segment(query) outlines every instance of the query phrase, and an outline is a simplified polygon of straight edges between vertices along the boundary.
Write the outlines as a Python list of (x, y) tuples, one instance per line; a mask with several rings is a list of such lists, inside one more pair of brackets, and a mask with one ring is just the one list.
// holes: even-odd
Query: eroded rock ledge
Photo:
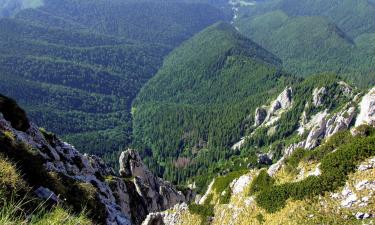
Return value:
[(181, 192), (177, 191), (173, 185), (153, 175), (144, 164), (136, 151), (130, 149), (122, 153), (120, 159), (120, 177), (115, 173), (113, 169), (105, 164), (101, 158), (92, 155), (82, 154), (72, 146), (62, 141), (54, 135), (25, 120), (28, 124), (21, 127), (15, 125), (18, 121), (16, 111), (10, 123), (3, 114), (4, 107), (0, 109), (0, 152), (10, 160), (16, 162), (25, 178), (33, 189), (36, 197), (43, 198), (54, 204), (58, 203), (67, 205), (77, 212), (86, 209), (89, 213), (89, 217), (97, 224), (120, 225), (141, 224), (150, 213), (167, 210), (177, 204), (187, 202), (195, 196), (193, 192), (186, 191), (186, 196)]

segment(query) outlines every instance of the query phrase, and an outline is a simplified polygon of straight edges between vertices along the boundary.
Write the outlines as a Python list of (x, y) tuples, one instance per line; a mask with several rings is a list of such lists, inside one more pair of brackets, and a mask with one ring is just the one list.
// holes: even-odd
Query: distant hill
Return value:
[(44, 7), (34, 10), (27, 10), (17, 15), (16, 18), (46, 26), (62, 26), (70, 30), (80, 30), (125, 38), (131, 40), (152, 43), (159, 43), (176, 46), (177, 45), (205, 27), (217, 21), (227, 19), (221, 10), (207, 4), (169, 1), (149, 1), (113, 0), (109, 1), (101, 0), (45, 0)]
[(348, 78), (360, 86), (367, 86), (375, 84), (375, 71), (372, 65), (374, 60), (375, 46), (368, 41), (374, 36), (375, 28), (375, 6), (366, 0), (355, 1), (351, 0), (341, 1), (332, 0), (316, 1), (304, 0), (300, 1), (288, 0), (276, 0), (257, 4), (253, 7), (241, 8), (240, 16), (236, 23), (241, 32), (251, 38), (282, 59), (287, 70), (296, 75), (305, 76), (322, 72), (334, 72)]

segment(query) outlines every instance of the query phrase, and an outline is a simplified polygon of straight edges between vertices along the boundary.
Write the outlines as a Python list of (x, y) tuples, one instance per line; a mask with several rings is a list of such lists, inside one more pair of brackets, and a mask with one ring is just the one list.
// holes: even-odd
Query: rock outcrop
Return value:
[[(255, 112), (254, 121), (255, 121), (253, 125), (256, 128), (262, 126), (271, 126), (279, 120), (282, 113), (288, 110), (292, 107), (293, 101), (293, 91), (291, 87), (286, 87), (278, 96), (269, 106), (263, 106), (256, 108)], [(240, 138), (242, 139), (230, 147), (232, 150), (236, 150), (241, 149), (244, 144), (246, 139), (248, 136)], [(273, 131), (272, 128), (270, 133), (276, 130), (274, 126)]]
[(261, 125), (265, 120), (267, 118), (267, 114), (268, 114), (267, 110), (261, 107), (258, 107), (255, 112), (255, 122), (254, 126), (257, 127)]
[(152, 213), (149, 214), (142, 224), (143, 225), (179, 225), (180, 223), (180, 218), (182, 214), (188, 211), (188, 205), (185, 203), (181, 203), (183, 204), (178, 204), (173, 207), (174, 208), (169, 211)]
[(136, 188), (137, 193), (143, 198), (146, 203), (148, 212), (155, 212), (167, 210), (177, 204), (189, 201), (192, 199), (186, 199), (185, 195), (181, 192), (176, 190), (173, 185), (153, 175), (143, 163), (139, 155), (135, 150), (130, 149), (121, 153), (119, 163), (120, 161), (120, 175), (125, 178), (129, 178), (133, 179), (134, 184)]
[(327, 91), (325, 87), (321, 87), (323, 88), (317, 88), (313, 90), (313, 104), (315, 107), (319, 107), (319, 106), (323, 105), (324, 98), (327, 93)]
[(366, 124), (374, 126), (375, 124), (375, 87), (369, 91), (369, 93), (364, 96), (360, 104), (360, 112), (357, 118), (355, 126), (357, 127), (363, 124)]
[(270, 106), (266, 106), (258, 107), (255, 112), (255, 121), (254, 126), (257, 127), (261, 125), (266, 124), (267, 126), (271, 125), (279, 119), (280, 114), (286, 110), (288, 110), (292, 105), (292, 98), (293, 92), (291, 87), (286, 87), (279, 95), (271, 104)]
[(318, 146), (322, 140), (331, 136), (341, 131), (347, 130), (350, 126), (353, 121), (356, 114), (356, 108), (348, 106), (341, 111), (332, 115), (327, 114), (323, 114), (324, 116), (318, 118), (321, 120), (317, 120), (315, 125), (310, 131), (306, 140), (304, 148), (308, 149), (312, 149)]
[[(45, 198), (49, 195), (58, 201), (63, 202), (55, 197), (59, 195), (65, 199), (68, 204), (73, 205), (76, 209), (84, 201), (88, 201), (88, 210), (92, 211), (93, 220), (100, 224), (123, 225), (131, 225), (131, 215), (120, 207), (109, 184), (105, 181), (105, 177), (114, 176), (110, 169), (103, 168), (103, 162), (94, 157), (89, 157), (81, 154), (72, 146), (62, 141), (55, 136), (44, 131), (42, 133), (36, 125), (31, 123), (29, 128), (24, 132), (13, 128), (10, 122), (4, 119), (0, 119), (0, 131), (5, 132), (12, 133), (13, 137), (13, 142), (17, 145), (27, 146), (26, 149), (17, 148), (15, 153), (1, 149), (5, 155), (11, 159), (17, 160), (21, 160), (19, 163), (25, 176), (30, 177), (30, 181), (32, 186), (36, 187), (35, 193), (41, 198)], [(120, 191), (125, 194), (128, 192), (123, 184), (124, 189)], [(6, 145), (7, 139), (4, 139), (2, 145)], [(29, 167), (35, 167), (34, 171), (30, 171)], [(42, 180), (35, 176), (43, 176)], [(95, 208), (89, 207), (95, 204)], [(69, 187), (63, 188), (65, 184)], [(23, 157), (28, 158), (23, 161)], [(129, 205), (130, 201), (125, 204)]]
[[(153, 175), (142, 162), (138, 153), (133, 150), (122, 152), (120, 160), (120, 171), (121, 177), (117, 176), (113, 169), (105, 164), (101, 158), (92, 155), (82, 154), (72, 146), (62, 141), (55, 135), (38, 128), (35, 124), (29, 123), (22, 111), (5, 117), (0, 109), (0, 151), (4, 156), (17, 163), (29, 184), (35, 196), (45, 200), (51, 204), (60, 204), (67, 205), (78, 213), (85, 209), (90, 212), (88, 216), (97, 224), (114, 225), (120, 225), (141, 224), (149, 213), (166, 210), (179, 203), (183, 203), (195, 198), (194, 192), (188, 190), (183, 193), (177, 191), (173, 185)], [(12, 117), (12, 122), (6, 120)]]

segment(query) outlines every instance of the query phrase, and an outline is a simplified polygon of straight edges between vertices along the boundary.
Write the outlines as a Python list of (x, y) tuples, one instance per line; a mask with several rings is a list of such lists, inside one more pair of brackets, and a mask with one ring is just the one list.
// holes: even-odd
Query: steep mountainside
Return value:
[[(164, 173), (164, 177), (176, 181), (181, 181), (194, 174), (206, 173), (206, 167), (230, 154), (226, 148), (239, 139), (244, 130), (242, 122), (251, 111), (255, 110), (254, 106), (265, 103), (270, 96), (275, 96), (292, 80), (287, 76), (282, 76), (280, 70), (280, 60), (250, 40), (242, 36), (230, 25), (223, 23), (218, 23), (206, 29), (189, 40), (170, 54), (156, 76), (148, 82), (136, 99), (133, 110), (134, 120), (134, 135), (137, 143), (145, 149), (152, 149), (144, 152), (148, 164), (161, 175)], [(157, 169), (154, 160), (162, 166)]]
[[(210, 184), (206, 194), (188, 207), (176, 207), (172, 210), (150, 215), (145, 221), (153, 221), (145, 224), (166, 223), (170, 225), (217, 224), (239, 224), (243, 225), (270, 224), (372, 224), (375, 220), (375, 127), (375, 88), (363, 93), (358, 93), (345, 83), (340, 82), (336, 91), (336, 95), (332, 95), (332, 87), (321, 84), (317, 85), (315, 89), (306, 91), (311, 98), (306, 99), (306, 107), (300, 115), (300, 124), (297, 130), (299, 139), (291, 140), (287, 146), (281, 148), (282, 157), (273, 164), (271, 159), (277, 158), (275, 150), (271, 145), (267, 147), (268, 154), (259, 155), (258, 162), (272, 166), (265, 168), (249, 166), (249, 169), (219, 175)], [(345, 96), (344, 105), (332, 111), (328, 109), (326, 104), (341, 95)], [(273, 126), (269, 122), (269, 116), (264, 118), (256, 115), (260, 122), (254, 125), (258, 130), (262, 127), (271, 130)], [(294, 92), (291, 108), (286, 107), (282, 113), (280, 120), (298, 104), (299, 93)], [(262, 106), (256, 110), (266, 109), (266, 115), (280, 115), (270, 112), (275, 104), (270, 107)], [(275, 102), (286, 103), (278, 97)]]
[(176, 189), (171, 184), (156, 177), (144, 166), (137, 152), (130, 150), (122, 152), (120, 159), (120, 177), (97, 156), (79, 153), (74, 147), (62, 141), (53, 134), (30, 123), (24, 111), (12, 100), (0, 94), (0, 206), (1, 210), (0, 217), (1, 224), (71, 224), (94, 224), (121, 225), (140, 224), (150, 212), (155, 212), (165, 210), (179, 203), (187, 202), (194, 197), (193, 193), (186, 190), (184, 194)]
[(371, 41), (375, 31), (375, 6), (366, 0), (356, 1), (349, 0), (345, 1), (330, 0), (326, 1), (314, 1), (304, 0), (300, 1), (288, 0), (262, 1), (251, 7), (242, 7), (237, 16), (235, 23), (240, 31), (282, 59), (286, 69), (290, 72), (299, 76), (305, 76), (322, 72), (335, 72), (355, 82), (359, 85), (368, 87), (374, 84), (374, 71), (373, 67), (375, 47)]
[(29, 112), (32, 119), (42, 126), (50, 128), (53, 132), (60, 135), (83, 151), (103, 156), (114, 164), (117, 160), (118, 149), (130, 144), (132, 128), (130, 110), (131, 103), (142, 86), (156, 73), (162, 62), (163, 58), (172, 48), (198, 31), (219, 20), (225, 20), (226, 16), (219, 10), (207, 4), (171, 2), (137, 1), (104, 1), (46, 0), (41, 8), (22, 10), (14, 18), (0, 19), (0, 91), (14, 97)]

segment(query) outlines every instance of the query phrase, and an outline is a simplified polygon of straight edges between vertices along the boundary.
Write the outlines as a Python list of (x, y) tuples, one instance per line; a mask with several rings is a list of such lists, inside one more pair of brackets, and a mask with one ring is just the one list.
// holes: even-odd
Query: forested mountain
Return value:
[(44, 6), (35, 10), (26, 10), (17, 15), (18, 19), (40, 24), (44, 26), (54, 26), (59, 25), (71, 30), (81, 30), (103, 34), (116, 36), (132, 40), (151, 43), (160, 43), (175, 46), (177, 45), (205, 27), (219, 20), (225, 20), (226, 18), (220, 10), (207, 4), (178, 2), (170, 1), (155, 1), (111, 0), (110, 2), (102, 0), (97, 0), (93, 1), (87, 0), (45, 0)]
[(356, 1), (352, 0), (339, 0), (317, 1), (304, 0), (300, 1), (288, 0), (272, 0), (270, 1), (258, 2), (255, 6), (241, 7), (238, 13), (238, 19), (234, 22), (240, 31), (282, 59), (285, 67), (289, 72), (301, 76), (305, 76), (321, 72), (334, 72), (346, 77), (362, 86), (374, 85), (375, 72), (373, 67), (375, 48), (372, 41), (375, 33), (375, 5), (365, 0)]
[[(208, 28), (184, 43), (170, 54), (156, 76), (149, 81), (139, 94), (135, 102), (133, 110), (134, 122), (134, 136), (136, 143), (141, 145), (145, 151), (146, 161), (150, 167), (157, 171), (166, 178), (176, 181), (181, 181), (194, 174), (202, 168), (205, 173), (204, 168), (215, 161), (225, 158), (227, 154), (232, 154), (227, 148), (239, 139), (244, 132), (243, 121), (257, 106), (266, 102), (269, 98), (278, 94), (292, 80), (287, 76), (281, 75), (280, 60), (250, 40), (241, 35), (231, 26), (225, 23), (218, 23)], [(151, 152), (146, 150), (151, 148)]]
[(0, 92), (13, 97), (29, 112), (31, 117), (38, 125), (51, 128), (53, 132), (59, 134), (83, 151), (111, 158), (115, 164), (117, 151), (130, 143), (132, 127), (130, 111), (131, 103), (142, 86), (156, 73), (162, 62), (163, 58), (174, 47), (200, 30), (217, 21), (227, 19), (223, 12), (207, 4), (192, 3), (141, 1), (104, 1), (46, 0), (41, 8), (23, 10), (13, 17), (0, 19)]

